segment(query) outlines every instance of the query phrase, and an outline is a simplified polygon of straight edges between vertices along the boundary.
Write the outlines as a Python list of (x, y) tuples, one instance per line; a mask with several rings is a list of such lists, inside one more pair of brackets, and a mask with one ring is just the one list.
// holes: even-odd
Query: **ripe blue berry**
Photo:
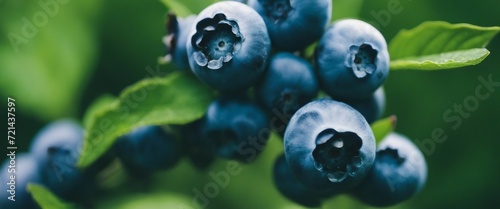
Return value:
[(210, 105), (201, 125), (201, 132), (203, 143), (209, 142), (210, 146), (205, 148), (213, 150), (213, 153), (223, 158), (232, 159), (244, 162), (252, 162), (263, 148), (267, 141), (270, 133), (268, 118), (265, 112), (256, 104), (244, 98), (230, 97), (224, 97), (216, 100)]
[(389, 70), (389, 55), (386, 42), (381, 33), (374, 27), (360, 20), (347, 19), (335, 22), (323, 35), (317, 47), (315, 56), (320, 84), (325, 91), (327, 93), (334, 98), (351, 99), (357, 99), (366, 98), (382, 85), (388, 74)]
[(41, 166), (41, 172), (43, 183), (57, 195), (65, 199), (71, 199), (78, 198), (76, 194), (77, 190), (81, 190), (80, 185), (87, 184), (87, 178), (84, 172), (76, 167), (77, 162), (80, 155), (81, 148), (83, 141), (83, 128), (78, 124), (70, 120), (59, 120), (48, 125), (38, 132), (33, 140), (30, 151), (34, 157), (38, 160)]
[(126, 168), (132, 175), (147, 175), (155, 171), (171, 168), (177, 163), (181, 155), (180, 150), (180, 146), (176, 140), (171, 135), (167, 133), (159, 126), (143, 126), (136, 129), (118, 139), (115, 145), (117, 156), (119, 157)]
[(65, 149), (73, 149), (73, 154), (78, 155), (80, 147), (82, 143), (83, 139), (83, 128), (78, 124), (74, 121), (65, 119), (53, 122), (49, 124), (40, 130), (35, 136), (33, 140), (30, 148), (30, 152), (33, 153), (34, 157), (38, 159), (42, 159), (46, 157), (48, 152), (60, 150)]
[(209, 85), (223, 92), (233, 92), (243, 90), (253, 85), (263, 73), (270, 50), (270, 39), (264, 22), (258, 13), (245, 4), (233, 1), (224, 1), (213, 4), (202, 11), (198, 16), (191, 30), (187, 44), (187, 49), (190, 65), (192, 70), (197, 77)]
[(306, 1), (302, 0), (249, 0), (248, 5), (255, 9), (263, 18), (265, 22), (271, 38), (272, 46), (279, 50), (292, 51), (301, 50), (320, 38), (323, 33), (325, 28), (331, 19), (332, 4), (332, 0), (310, 0)]
[[(265, 107), (271, 112), (280, 111), (278, 112), (284, 115), (293, 115), (298, 109), (306, 104), (316, 97), (319, 87), (312, 66), (305, 60), (288, 52), (282, 52), (273, 56), (270, 60), (268, 68), (261, 82), (256, 87), (256, 95), (258, 100), (262, 102)], [(287, 121), (285, 121), (282, 125), (286, 125)]]
[(189, 64), (186, 46), (190, 30), (197, 16), (193, 15), (183, 18), (179, 18), (174, 14), (170, 13), (168, 16), (168, 22), (166, 26), (167, 27), (168, 35), (164, 37), (163, 41), (166, 45), (167, 49), (167, 54), (164, 58), (168, 61), (172, 61), (178, 69), (189, 69)]
[(180, 131), (183, 136), (184, 148), (187, 156), (195, 167), (198, 169), (203, 170), (207, 169), (212, 163), (215, 159), (216, 154), (214, 149), (208, 149), (208, 147), (212, 147), (213, 143), (209, 140), (205, 140), (203, 136), (202, 129), (203, 119), (178, 127)]
[(394, 205), (410, 198), (422, 188), (425, 183), (427, 175), (427, 167), (424, 156), (418, 148), (409, 139), (402, 135), (395, 133), (391, 133), (379, 144), (376, 155), (376, 159), (370, 172), (365, 180), (354, 190), (353, 194), (361, 201), (369, 205), (379, 207), (384, 207)]
[(307, 207), (320, 207), (322, 202), (320, 196), (310, 189), (306, 187), (300, 182), (299, 182), (290, 168), (286, 160), (284, 155), (280, 155), (276, 161), (274, 165), (273, 174), (273, 179), (276, 186), (280, 193), (289, 199), (297, 203)]
[[(1, 167), (0, 174), (0, 208), (19, 209), (30, 209), (39, 208), (32, 198), (31, 194), (27, 190), (27, 183), (35, 183), (40, 184), (42, 180), (40, 173), (40, 167), (37, 161), (33, 155), (26, 153), (18, 153), (15, 157), (15, 162), (8, 158)], [(8, 199), (10, 195), (14, 195), (15, 201)], [(11, 176), (15, 176), (13, 180)]]
[(366, 98), (361, 99), (347, 100), (339, 100), (343, 102), (344, 102), (352, 107), (357, 110), (364, 116), (368, 123), (371, 123), (381, 118), (385, 108), (385, 95), (384, 91), (382, 87), (378, 88), (373, 94)]
[(362, 181), (368, 172), (375, 158), (375, 141), (373, 133), (369, 125), (361, 114), (347, 104), (327, 99), (322, 99), (311, 102), (300, 109), (293, 116), (286, 130), (284, 140), (285, 156), (292, 170), (300, 181), (308, 187), (325, 194), (337, 194), (352, 188)]

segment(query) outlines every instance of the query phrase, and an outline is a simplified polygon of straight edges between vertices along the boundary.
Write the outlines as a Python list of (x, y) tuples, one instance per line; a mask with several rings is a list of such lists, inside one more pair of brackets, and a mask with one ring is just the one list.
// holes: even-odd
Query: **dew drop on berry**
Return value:
[(348, 166), (347, 164), (347, 172), (349, 176), (353, 177), (355, 176), (360, 172), (361, 168), (357, 167), (353, 164), (349, 164)]
[(354, 156), (351, 160), (351, 162), (354, 166), (359, 168), (360, 167), (363, 165), (363, 162), (361, 157), (359, 156)]
[(321, 172), (322, 170), (323, 172), (323, 165), (322, 164), (315, 161), (314, 160), (314, 165), (317, 170)]
[(334, 183), (341, 182), (345, 179), (347, 178), (347, 173), (345, 172), (339, 171), (335, 171), (337, 172), (329, 173), (327, 175), (328, 179), (332, 182)]

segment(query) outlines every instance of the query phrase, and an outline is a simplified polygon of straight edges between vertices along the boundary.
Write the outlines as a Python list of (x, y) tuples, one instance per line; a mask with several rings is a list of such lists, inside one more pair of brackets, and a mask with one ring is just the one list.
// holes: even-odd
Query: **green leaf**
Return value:
[[(71, 117), (76, 115), (83, 88), (89, 78), (97, 53), (97, 37), (95, 20), (98, 15), (101, 1), (79, 1), (64, 3), (53, 2), (57, 5), (46, 10), (41, 8), (37, 1), (28, 1), (20, 3), (6, 1), (0, 8), (0, 13), (8, 13), (0, 19), (0, 33), (7, 35), (0, 39), (0, 94), (12, 97), (19, 101), (19, 110), (42, 119), (47, 120), (63, 117)], [(35, 18), (41, 15), (47, 17), (45, 22)]]
[(371, 124), (371, 127), (375, 136), (375, 138), (377, 142), (377, 144), (384, 138), (389, 134), (394, 131), (397, 121), (397, 117), (394, 115), (389, 116), (389, 117), (376, 121), (375, 122)]
[(489, 51), (484, 48), (495, 36), (500, 31), (500, 27), (481, 27), (468, 24), (452, 24), (440, 21), (434, 21), (432, 22), (425, 22), (413, 29), (409, 30), (401, 30), (392, 40), (389, 45), (389, 50), (391, 57), (391, 69), (417, 69), (428, 70), (447, 69), (468, 66), (478, 64), (489, 55)]
[(191, 74), (184, 72), (176, 72), (164, 78), (157, 77), (143, 80), (124, 90), (116, 101), (88, 119), (91, 122), (86, 129), (84, 145), (78, 164), (79, 167), (85, 167), (89, 165), (108, 150), (113, 144), (117, 137), (129, 132), (133, 129), (138, 127), (147, 125), (186, 124), (202, 117), (206, 111), (208, 106), (215, 96), (215, 92), (205, 85), (200, 82)]
[(42, 209), (69, 209), (74, 208), (76, 207), (72, 204), (64, 202), (58, 198), (58, 197), (51, 193), (51, 191), (41, 185), (30, 183), (27, 185), (27, 189), (31, 194), (33, 198), (38, 204)]
[(100, 113), (100, 112), (107, 111), (105, 110), (109, 108), (109, 106), (113, 105), (113, 101), (114, 103), (116, 99), (117, 98), (112, 95), (108, 94), (103, 94), (105, 95), (102, 95), (94, 101), (92, 103), (87, 109), (85, 114), (83, 120), (84, 127), (88, 128), (93, 122), (92, 120), (96, 117), (94, 116)]
[(159, 0), (174, 13), (178, 16), (181, 17), (186, 17), (194, 13), (185, 5), (185, 4), (180, 1), (174, 0)]
[(490, 53), (487, 49), (483, 48), (477, 48), (473, 49), (456, 51), (424, 56), (418, 57), (401, 59), (397, 60), (391, 62), (391, 69), (395, 70), (398, 69), (413, 69), (430, 70), (449, 69), (456, 68), (478, 64), (484, 60)]
[(316, 48), (318, 44), (318, 42), (314, 42), (314, 43), (307, 47), (303, 52), (303, 57), (304, 57), (308, 59), (312, 59), (314, 55)]

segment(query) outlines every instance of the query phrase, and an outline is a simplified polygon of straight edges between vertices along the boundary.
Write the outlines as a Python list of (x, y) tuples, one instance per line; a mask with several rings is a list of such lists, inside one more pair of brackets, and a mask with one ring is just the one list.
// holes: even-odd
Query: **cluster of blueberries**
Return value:
[[(330, 24), (332, 0), (249, 0), (244, 1), (224, 1), (210, 5), (198, 14), (181, 19), (171, 14), (167, 26), (169, 33), (164, 39), (168, 52), (166, 59), (172, 61), (177, 68), (189, 70), (200, 80), (219, 92), (219, 98), (212, 102), (203, 118), (182, 128), (180, 132), (187, 143), (186, 150), (193, 163), (199, 167), (206, 168), (215, 156), (245, 162), (252, 162), (263, 148), (272, 130), (284, 137), (284, 154), (277, 159), (274, 168), (274, 181), (279, 191), (291, 200), (308, 207), (319, 207), (324, 199), (343, 193), (348, 193), (368, 205), (381, 207), (397, 204), (409, 198), (421, 189), (426, 180), (427, 169), (424, 157), (417, 147), (407, 137), (392, 132), (377, 145), (369, 124), (380, 118), (385, 106), (385, 97), (382, 85), (388, 75), (390, 59), (385, 39), (377, 29), (363, 21), (352, 19), (339, 20)], [(309, 46), (315, 47), (313, 58), (308, 61), (305, 54)], [(325, 98), (317, 99), (321, 89)]]
[[(76, 165), (82, 147), (83, 129), (75, 122), (64, 120), (54, 122), (40, 131), (33, 141), (30, 153), (17, 155), (16, 200), (14, 204), (2, 194), (0, 208), (37, 208), (25, 187), (28, 182), (43, 184), (58, 196), (69, 201), (80, 201), (82, 191), (95, 189), (95, 176), (117, 156), (125, 169), (131, 176), (147, 176), (157, 171), (172, 168), (185, 154), (198, 169), (207, 169), (216, 157), (251, 163), (264, 148), (272, 131), (283, 137), (284, 153), (277, 158), (273, 170), (274, 185), (284, 196), (297, 203), (309, 207), (319, 207), (324, 200), (346, 192), (367, 205), (382, 207), (393, 205), (408, 199), (421, 189), (426, 180), (427, 168), (423, 154), (408, 138), (392, 132), (377, 145), (370, 124), (381, 117), (385, 104), (385, 96), (381, 86), (389, 72), (389, 55), (385, 39), (377, 29), (360, 20), (346, 19), (331, 23), (332, 0), (249, 0), (244, 3), (236, 1), (223, 1), (210, 5), (197, 15), (184, 18), (169, 15), (168, 34), (164, 39), (168, 52), (167, 58), (179, 69), (187, 69), (202, 81), (219, 92), (219, 97), (210, 104), (203, 118), (186, 125), (174, 126), (146, 126), (138, 128), (118, 139), (111, 150), (87, 169), (79, 170)], [(5, 161), (0, 172), (0, 192), (8, 191), (6, 183), (10, 177), (8, 172), (9, 161)], [(317, 41), (312, 61), (305, 58), (305, 49)]]

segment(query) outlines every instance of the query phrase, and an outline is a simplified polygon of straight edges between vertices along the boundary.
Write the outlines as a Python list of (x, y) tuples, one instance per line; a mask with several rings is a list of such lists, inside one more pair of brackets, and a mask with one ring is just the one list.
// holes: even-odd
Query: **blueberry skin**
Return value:
[(186, 47), (188, 54), (190, 66), (193, 72), (198, 78), (212, 87), (224, 92), (235, 92), (244, 90), (253, 85), (261, 76), (265, 69), (266, 62), (269, 56), (271, 43), (269, 37), (265, 24), (260, 15), (251, 8), (243, 3), (232, 1), (223, 1), (211, 5), (204, 9), (197, 17), (192, 27)]
[(179, 143), (169, 134), (163, 130), (160, 126), (144, 126), (134, 129), (129, 133), (121, 137), (116, 141), (115, 148), (117, 156), (122, 162), (127, 170), (133, 175), (143, 176), (148, 175), (155, 171), (167, 169), (173, 167), (179, 160), (181, 156), (180, 147)]
[(185, 18), (181, 18), (172, 13), (169, 13), (166, 27), (168, 34), (163, 39), (164, 44), (166, 45), (167, 51), (166, 60), (172, 61), (177, 68), (182, 70), (185, 69), (190, 69), (189, 64), (187, 52), (186, 45), (191, 28), (196, 18), (196, 15), (192, 15)]
[(326, 0), (249, 0), (248, 5), (255, 9), (263, 18), (265, 22), (271, 38), (272, 46), (279, 50), (290, 51), (294, 51), (301, 50), (320, 38), (331, 19), (332, 11), (332, 0)]
[(72, 120), (68, 119), (62, 119), (51, 123), (41, 129), (34, 137), (32, 143), (30, 147), (30, 152), (33, 153), (34, 157), (38, 159), (45, 158), (50, 150), (59, 148), (62, 149), (72, 149), (75, 153), (72, 154), (79, 154), (80, 150), (79, 149), (82, 143), (83, 139), (83, 128), (79, 124)]
[[(0, 208), (19, 209), (30, 209), (39, 208), (37, 204), (33, 199), (31, 195), (27, 190), (27, 183), (34, 183), (41, 184), (42, 179), (41, 175), (40, 168), (38, 161), (34, 156), (28, 153), (16, 153), (15, 166), (15, 173), (13, 172), (9, 173), (10, 157), (2, 164), (0, 172), (0, 182), (1, 180), (0, 189), (1, 193), (0, 198)], [(6, 184), (10, 181), (10, 175), (15, 175), (15, 201), (8, 200), (10, 193), (8, 192), (10, 185)]]
[(382, 115), (385, 109), (385, 93), (383, 87), (381, 87), (378, 89), (371, 95), (368, 98), (352, 100), (343, 100), (345, 101), (339, 100), (343, 102), (344, 102), (360, 112), (370, 124), (381, 118)]
[(279, 111), (283, 114), (293, 115), (297, 110), (315, 98), (319, 89), (318, 83), (311, 65), (306, 60), (287, 52), (283, 52), (275, 55), (271, 58), (265, 74), (262, 80), (256, 87), (256, 97), (270, 112)]
[(242, 3), (247, 4), (247, 0), (224, 0), (227, 1), (234, 1)]
[(205, 140), (202, 131), (203, 118), (188, 124), (178, 127), (183, 137), (183, 141), (184, 145), (183, 149), (187, 156), (191, 162), (197, 169), (202, 170), (206, 170), (212, 164), (215, 159), (216, 155), (213, 145), (210, 140)]
[(280, 119), (272, 121), (272, 126), (280, 135), (284, 134), (285, 128), (290, 118), (298, 109), (306, 104), (316, 97), (319, 87), (313, 68), (307, 61), (297, 56), (287, 52), (282, 52), (272, 56), (264, 76), (260, 82), (256, 86), (256, 98), (274, 117)]
[(389, 62), (390, 60), (386, 42), (383, 36), (377, 29), (365, 22), (353, 19), (346, 19), (335, 22), (323, 35), (316, 49), (316, 53), (315, 60), (320, 83), (325, 92), (334, 98), (351, 99), (361, 99), (367, 97), (380, 87), (388, 75), (389, 71)]
[(246, 98), (231, 96), (225, 96), (217, 99), (211, 103), (203, 120), (201, 126), (201, 132), (203, 143), (211, 145), (206, 147), (207, 152), (214, 152), (217, 156), (228, 159), (237, 160), (243, 162), (252, 162), (262, 150), (267, 142), (270, 134), (269, 123), (267, 115), (261, 107)]
[(273, 170), (273, 180), (275, 185), (281, 194), (290, 200), (306, 207), (320, 207), (322, 203), (322, 200), (320, 196), (310, 189), (306, 187), (300, 182), (299, 182), (290, 168), (283, 153), (278, 157), (274, 165)]
[(362, 202), (369, 205), (377, 207), (384, 207), (394, 205), (402, 202), (410, 198), (423, 188), (427, 177), (427, 167), (425, 159), (420, 150), (405, 136), (395, 133), (391, 133), (382, 140), (377, 149), (377, 154), (376, 159), (372, 168), (366, 179), (353, 191), (353, 195)]
[(33, 139), (30, 151), (41, 166), (41, 171), (42, 181), (52, 192), (66, 200), (74, 200), (80, 198), (78, 193), (82, 190), (83, 185), (90, 186), (89, 178), (84, 171), (78, 169), (76, 166), (80, 154), (83, 141), (83, 128), (78, 124), (71, 120), (66, 119), (53, 122), (41, 129)]
[(308, 187), (322, 194), (338, 194), (354, 187), (362, 181), (368, 172), (375, 158), (375, 141), (373, 133), (369, 125), (361, 114), (347, 104), (328, 99), (321, 99), (309, 103), (297, 111), (292, 118), (285, 132), (284, 141), (285, 156), (292, 170), (300, 181)]

